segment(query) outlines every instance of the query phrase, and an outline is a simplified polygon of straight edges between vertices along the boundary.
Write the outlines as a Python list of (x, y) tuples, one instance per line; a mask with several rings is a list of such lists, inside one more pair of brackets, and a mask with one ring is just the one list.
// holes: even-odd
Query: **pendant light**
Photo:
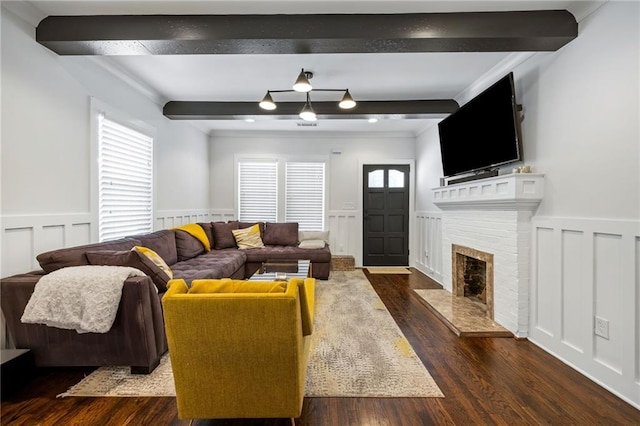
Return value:
[(302, 110), (299, 114), (300, 118), (301, 118), (306, 121), (316, 121), (317, 117), (312, 107), (311, 108), (310, 100), (308, 92), (306, 96), (307, 98), (306, 102)]
[(267, 91), (267, 93), (259, 104), (260, 107), (266, 110), (275, 110), (276, 108), (276, 104), (275, 104), (269, 91)]
[(313, 77), (313, 73), (302, 68), (292, 88), (287, 90), (268, 90), (266, 94), (258, 105), (263, 109), (268, 110), (276, 110), (276, 104), (272, 97), (272, 93), (297, 92), (306, 93), (306, 99), (303, 107), (298, 116), (306, 121), (316, 121), (317, 117), (311, 105), (310, 93), (323, 91), (326, 92), (344, 92), (343, 96), (338, 104), (339, 108), (344, 109), (350, 109), (355, 107), (356, 103), (348, 89), (313, 89), (309, 81)]
[(308, 92), (312, 90), (312, 87), (309, 81), (314, 75), (310, 72), (305, 72), (303, 68), (293, 86), (293, 90), (299, 92)]
[(348, 89), (347, 89), (342, 99), (339, 104), (339, 107), (343, 109), (350, 109), (356, 106), (356, 103), (351, 96)]

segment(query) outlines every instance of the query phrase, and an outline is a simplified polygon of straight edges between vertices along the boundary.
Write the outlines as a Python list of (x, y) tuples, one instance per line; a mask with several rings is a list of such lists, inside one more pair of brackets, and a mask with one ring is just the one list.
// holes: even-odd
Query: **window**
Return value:
[(286, 168), (285, 191), (286, 196), (285, 209), (285, 222), (298, 222), (300, 231), (311, 230), (324, 230), (324, 216), (325, 195), (324, 191), (325, 181), (325, 163), (299, 162), (286, 162)]
[(251, 159), (238, 159), (237, 167), (238, 190), (237, 194), (238, 210), (238, 220), (245, 222), (299, 222), (299, 230), (324, 230), (325, 220), (325, 162), (301, 161), (280, 161), (276, 159), (255, 160)]
[(375, 170), (368, 173), (368, 187), (371, 188), (383, 188), (384, 186), (384, 170)]
[(153, 153), (153, 138), (127, 126), (106, 118), (104, 114), (99, 114), (98, 119), (98, 199), (99, 241), (107, 241), (130, 235), (152, 232), (153, 206), (152, 193), (153, 171), (152, 165)]
[(240, 221), (247, 222), (251, 222), (264, 221), (277, 222), (278, 215), (277, 202), (277, 188), (278, 184), (277, 161), (242, 161), (238, 162), (238, 217)]

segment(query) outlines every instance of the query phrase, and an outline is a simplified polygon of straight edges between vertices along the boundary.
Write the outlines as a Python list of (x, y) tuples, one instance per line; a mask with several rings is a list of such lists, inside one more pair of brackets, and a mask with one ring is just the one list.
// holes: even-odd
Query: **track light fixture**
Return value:
[(343, 96), (338, 106), (343, 109), (348, 109), (356, 107), (356, 103), (350, 94), (348, 89), (314, 89), (309, 80), (313, 78), (313, 73), (302, 69), (291, 90), (268, 90), (266, 94), (258, 105), (265, 110), (275, 110), (277, 106), (272, 97), (272, 93), (295, 92), (299, 92), (306, 93), (306, 100), (304, 105), (299, 114), (300, 118), (306, 121), (316, 121), (317, 117), (311, 105), (310, 93), (319, 91), (334, 92), (344, 92)]

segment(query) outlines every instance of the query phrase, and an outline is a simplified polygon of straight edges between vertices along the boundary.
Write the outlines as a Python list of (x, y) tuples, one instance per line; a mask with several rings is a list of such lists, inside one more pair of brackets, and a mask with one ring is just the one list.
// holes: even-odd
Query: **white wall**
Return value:
[(90, 242), (95, 236), (95, 214), (92, 210), (94, 191), (91, 187), (92, 174), (95, 170), (95, 160), (92, 156), (91, 114), (91, 99), (95, 98), (133, 120), (143, 121), (155, 129), (154, 153), (155, 171), (155, 204), (157, 210), (197, 211), (209, 208), (209, 137), (185, 122), (171, 121), (162, 116), (161, 106), (107, 71), (93, 59), (81, 57), (60, 57), (34, 41), (35, 28), (2, 7), (1, 47), (2, 87), (1, 215), (2, 259), (0, 277), (38, 268), (34, 256), (43, 251)]
[[(213, 211), (235, 211), (234, 184), (234, 163), (236, 156), (261, 155), (281, 157), (303, 158), (310, 156), (329, 158), (329, 164), (327, 172), (328, 184), (328, 196), (327, 200), (328, 222), (333, 253), (355, 255), (357, 265), (361, 265), (361, 216), (360, 207), (362, 195), (360, 165), (368, 162), (375, 163), (402, 160), (413, 160), (415, 149), (415, 137), (407, 134), (352, 133), (347, 132), (335, 133), (320, 133), (296, 132), (292, 133), (232, 132), (215, 134), (211, 137), (211, 203)], [(339, 150), (340, 154), (331, 153)]]
[[(557, 52), (535, 54), (512, 69), (515, 77), (518, 102), (523, 104), (524, 119), (522, 123), (525, 164), (530, 164), (535, 172), (545, 174), (544, 198), (534, 217), (530, 333), (530, 340), (557, 356), (633, 404), (640, 407), (640, 279), (637, 272), (640, 268), (640, 101), (640, 5), (636, 2), (609, 2), (579, 23), (579, 36)], [(431, 162), (431, 153), (439, 152), (437, 131), (427, 131), (418, 137), (416, 144), (417, 176), (433, 185), (442, 172)], [(609, 320), (610, 336), (609, 340), (593, 335), (594, 314)], [(435, 211), (429, 191), (419, 186), (417, 198), (418, 210)], [(463, 93), (459, 98), (468, 99), (474, 93)], [(619, 254), (611, 257), (609, 250)]]

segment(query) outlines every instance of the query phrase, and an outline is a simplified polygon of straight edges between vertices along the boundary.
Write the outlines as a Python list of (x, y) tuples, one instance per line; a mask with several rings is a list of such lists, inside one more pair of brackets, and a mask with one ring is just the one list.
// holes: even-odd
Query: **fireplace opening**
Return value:
[(464, 286), (464, 297), (468, 298), (477, 303), (484, 305), (487, 303), (486, 296), (486, 262), (479, 259), (473, 258), (468, 256), (464, 256), (463, 266)]
[(452, 244), (452, 279), (453, 295), (459, 297), (465, 297), (483, 308), (489, 318), (494, 319), (493, 294), (493, 254), (481, 251), (471, 248)]

